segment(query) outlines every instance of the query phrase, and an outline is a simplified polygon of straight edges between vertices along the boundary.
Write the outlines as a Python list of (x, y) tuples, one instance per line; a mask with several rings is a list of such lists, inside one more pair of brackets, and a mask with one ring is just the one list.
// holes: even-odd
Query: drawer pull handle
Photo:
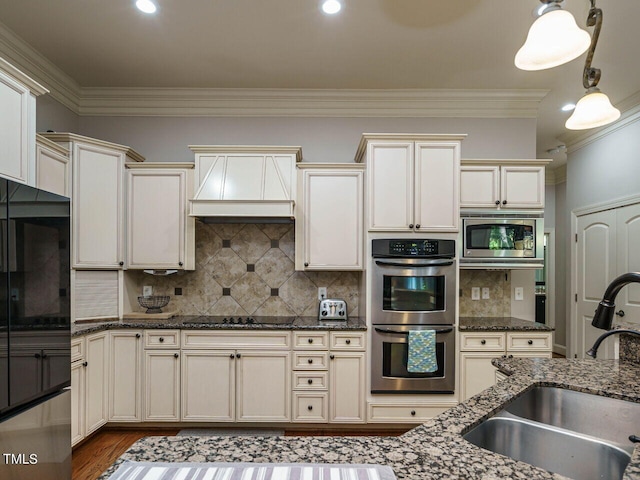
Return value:
[(309, 364), (312, 364), (313, 363), (313, 359), (309, 358), (308, 361)]
[(308, 383), (310, 386), (313, 382), (313, 380), (312, 379), (308, 379)]
[(313, 410), (313, 406), (312, 405), (308, 405), (307, 409), (310, 411)]
[(530, 345), (534, 344), (533, 343), (533, 340), (530, 339), (526, 342)]
[(414, 410), (413, 410), (409, 413), (413, 416), (417, 415), (416, 414), (416, 411)]
[(160, 337), (159, 340), (160, 343), (164, 342), (164, 338), (162, 337)]
[(350, 339), (346, 339), (345, 343), (348, 345), (352, 342), (351, 341)]
[(486, 343), (486, 340), (484, 339), (482, 339), (480, 343), (483, 345), (487, 344)]
[(311, 343), (309, 344), (313, 343), (313, 339), (311, 338), (309, 338), (308, 341), (308, 343)]

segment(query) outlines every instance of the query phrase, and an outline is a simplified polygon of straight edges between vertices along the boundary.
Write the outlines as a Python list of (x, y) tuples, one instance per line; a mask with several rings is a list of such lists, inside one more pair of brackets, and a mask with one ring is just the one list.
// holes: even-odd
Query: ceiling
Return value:
[[(559, 111), (564, 102), (576, 101), (583, 95), (582, 74), (585, 55), (563, 66), (540, 72), (519, 71), (512, 61), (534, 19), (532, 11), (540, 4), (537, 0), (345, 0), (342, 12), (334, 17), (320, 13), (318, 0), (156, 0), (158, 11), (153, 17), (136, 11), (133, 0), (55, 0), (0, 0), (0, 19), (5, 26), (72, 78), (81, 87), (195, 88), (380, 89), (450, 89), (517, 90), (542, 89), (549, 91), (538, 107), (537, 157), (550, 157), (545, 151), (559, 145), (567, 132), (563, 123), (570, 114)], [(599, 87), (619, 106), (640, 91), (640, 67), (636, 48), (640, 43), (640, 0), (598, 0), (596, 5), (604, 10), (604, 24), (592, 66), (603, 69)], [(584, 28), (589, 0), (565, 0), (565, 6)], [(562, 164), (562, 153), (552, 157)]]

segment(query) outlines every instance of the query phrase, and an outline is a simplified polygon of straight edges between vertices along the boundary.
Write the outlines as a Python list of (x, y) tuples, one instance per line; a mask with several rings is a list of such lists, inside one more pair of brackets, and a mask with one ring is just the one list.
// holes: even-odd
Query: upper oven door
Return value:
[(452, 259), (388, 258), (374, 258), (374, 276), (372, 296), (372, 324), (380, 324), (451, 325), (455, 323), (456, 262)]
[(502, 258), (506, 259), (529, 258), (536, 258), (536, 235), (536, 219), (491, 218), (463, 219), (463, 258)]

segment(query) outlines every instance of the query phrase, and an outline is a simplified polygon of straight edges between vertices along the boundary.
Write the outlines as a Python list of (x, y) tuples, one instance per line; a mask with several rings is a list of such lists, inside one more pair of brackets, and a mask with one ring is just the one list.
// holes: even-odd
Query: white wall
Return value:
[(43, 95), (36, 98), (36, 132), (43, 132), (50, 131), (79, 133), (79, 116), (68, 109), (48, 95)]

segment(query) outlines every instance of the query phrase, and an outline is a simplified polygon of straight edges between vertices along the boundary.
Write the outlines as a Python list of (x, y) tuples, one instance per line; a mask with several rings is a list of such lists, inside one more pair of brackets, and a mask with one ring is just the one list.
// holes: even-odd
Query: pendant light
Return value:
[(597, 88), (601, 75), (600, 69), (592, 68), (591, 64), (601, 29), (603, 15), (601, 9), (595, 7), (595, 0), (591, 0), (591, 8), (588, 15), (587, 22), (587, 27), (595, 26), (583, 73), (583, 86), (587, 90), (584, 96), (579, 100), (573, 113), (569, 119), (565, 122), (565, 127), (572, 130), (581, 130), (603, 126), (613, 122), (621, 116), (620, 111), (613, 106), (608, 97)]
[(563, 0), (540, 0), (546, 6), (539, 17), (530, 28), (526, 41), (515, 56), (515, 64), (519, 69), (531, 71), (547, 69), (569, 62), (584, 53), (589, 48), (590, 38), (588, 32), (579, 28), (572, 14), (562, 8), (560, 4)]

